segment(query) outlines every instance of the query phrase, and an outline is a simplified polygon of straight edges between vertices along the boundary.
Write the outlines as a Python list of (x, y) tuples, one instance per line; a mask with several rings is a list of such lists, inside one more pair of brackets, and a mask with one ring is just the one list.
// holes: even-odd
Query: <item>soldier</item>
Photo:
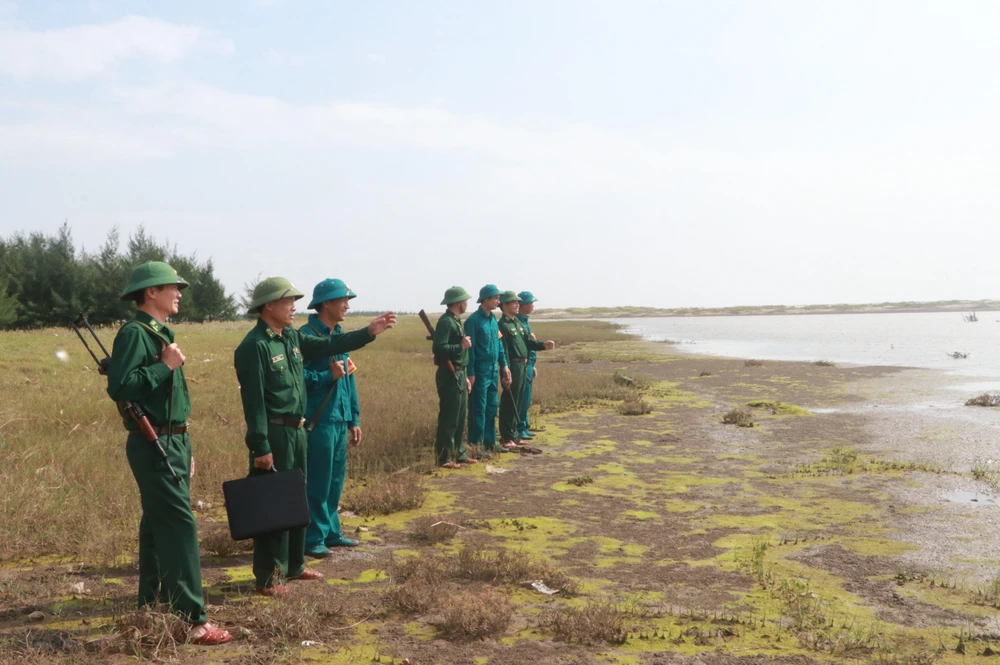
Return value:
[[(304, 368), (307, 399), (305, 415), (308, 423), (308, 476), (307, 492), (311, 521), (306, 530), (306, 554), (315, 558), (325, 558), (332, 555), (331, 547), (355, 547), (359, 542), (343, 536), (338, 511), (347, 471), (348, 446), (358, 446), (363, 436), (359, 421), (360, 410), (354, 374), (354, 364), (345, 353), (306, 361)], [(326, 279), (315, 286), (308, 308), (317, 310), (299, 330), (304, 335), (319, 337), (344, 334), (341, 325), (350, 307), (349, 301), (357, 296), (341, 279)]]
[(207, 621), (202, 585), (197, 524), (190, 506), (190, 479), (195, 473), (187, 422), (191, 409), (189, 395), (182, 365), (185, 357), (174, 340), (174, 332), (164, 324), (169, 316), (178, 314), (183, 289), (189, 285), (166, 263), (152, 261), (139, 265), (132, 272), (120, 299), (136, 301), (138, 312), (119, 330), (115, 338), (108, 376), (108, 395), (117, 402), (134, 401), (141, 405), (157, 434), (170, 466), (180, 477), (180, 482), (175, 481), (160, 457), (155, 444), (140, 434), (136, 421), (124, 419), (127, 431), (126, 456), (139, 489), (143, 514), (139, 526), (139, 578), (138, 603), (140, 607), (163, 602), (191, 624), (187, 638), (198, 645), (216, 645), (230, 641), (230, 634)]
[[(307, 438), (305, 430), (306, 395), (303, 362), (361, 348), (395, 325), (396, 317), (391, 311), (373, 319), (365, 329), (320, 338), (303, 335), (292, 327), (296, 300), (304, 296), (285, 278), (271, 277), (262, 281), (254, 289), (248, 312), (260, 314), (257, 323), (236, 349), (234, 359), (247, 428), (246, 441), (249, 451), (251, 474), (260, 474), (275, 469), (283, 471), (295, 468), (306, 474)], [(324, 577), (317, 571), (305, 569), (305, 527), (254, 538), (253, 570), (258, 594), (283, 597), (289, 590), (282, 582), (287, 579), (314, 580)]]
[(433, 351), (438, 368), (436, 374), (436, 385), (440, 403), (435, 449), (437, 466), (452, 469), (461, 468), (462, 463), (476, 464), (479, 460), (468, 457), (464, 441), (464, 432), (467, 413), (468, 397), (472, 384), (466, 371), (472, 341), (466, 334), (461, 317), (467, 310), (468, 300), (471, 296), (461, 287), (454, 286), (446, 290), (442, 304), (447, 306), (447, 311), (439, 318), (434, 334)]
[[(536, 362), (537, 358), (537, 351), (529, 349), (524, 388), (519, 412), (520, 436), (521, 440), (529, 440), (535, 437), (530, 431), (529, 410), (531, 404), (534, 380), (537, 376)], [(529, 339), (536, 339), (529, 324), (529, 315), (533, 312), (536, 299), (530, 291), (523, 291), (518, 293), (519, 303), (519, 310), (517, 317), (524, 327)]]
[(513, 291), (505, 291), (500, 297), (502, 316), (498, 325), (510, 369), (511, 379), (500, 399), (500, 426), (501, 446), (509, 449), (516, 448), (520, 442), (520, 426), (519, 415), (525, 382), (529, 351), (553, 349), (555, 345), (553, 341), (540, 342), (530, 338), (530, 334), (516, 316), (519, 310), (519, 296)]
[(500, 339), (496, 320), (492, 312), (498, 306), (500, 291), (495, 285), (489, 284), (480, 289), (478, 301), (480, 306), (465, 322), (465, 331), (471, 342), (468, 352), (469, 362), (466, 370), (471, 386), (468, 410), (468, 440), (470, 445), (481, 446), (486, 453), (507, 452), (505, 448), (498, 448), (496, 444), (496, 422), (498, 403), (498, 378), (506, 388), (510, 383), (510, 374), (504, 349)]

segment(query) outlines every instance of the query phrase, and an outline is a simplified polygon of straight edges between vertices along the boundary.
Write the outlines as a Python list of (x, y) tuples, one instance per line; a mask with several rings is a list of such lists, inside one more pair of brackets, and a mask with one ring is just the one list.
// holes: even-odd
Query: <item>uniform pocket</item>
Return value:
[(289, 387), (292, 383), (292, 371), (288, 360), (282, 357), (280, 360), (272, 361), (269, 367), (268, 377), (268, 381), (272, 386), (281, 387)]

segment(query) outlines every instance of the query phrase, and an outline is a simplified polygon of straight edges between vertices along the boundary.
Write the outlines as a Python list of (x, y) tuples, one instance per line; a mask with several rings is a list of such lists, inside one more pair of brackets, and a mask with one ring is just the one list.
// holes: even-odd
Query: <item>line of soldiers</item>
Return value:
[[(494, 284), (488, 284), (480, 289), (477, 310), (463, 323), (461, 316), (467, 312), (470, 296), (462, 287), (454, 286), (446, 290), (442, 304), (448, 307), (435, 328), (433, 350), (438, 367), (436, 381), (440, 404), (435, 450), (437, 465), (454, 470), (465, 464), (475, 464), (479, 459), (470, 456), (465, 444), (465, 427), (467, 419), (469, 445), (489, 455), (517, 449), (523, 440), (534, 438), (529, 429), (528, 415), (533, 382), (537, 374), (535, 366), (537, 351), (555, 348), (554, 341), (536, 341), (528, 323), (528, 315), (533, 311), (536, 300), (531, 292), (500, 291)], [(492, 313), (499, 305), (502, 317), (498, 321)], [(498, 401), (499, 407), (500, 440), (497, 444)], [(500, 397), (499, 385), (504, 389)]]
[[(305, 567), (305, 557), (328, 558), (335, 547), (353, 547), (359, 543), (343, 536), (337, 511), (346, 476), (347, 446), (360, 444), (363, 436), (351, 352), (363, 347), (397, 323), (392, 311), (373, 318), (366, 328), (344, 333), (342, 326), (355, 294), (342, 280), (328, 279), (316, 285), (308, 307), (316, 312), (297, 330), (292, 327), (296, 301), (305, 295), (284, 277), (269, 277), (255, 286), (248, 313), (257, 315), (257, 322), (234, 351), (234, 361), (247, 429), (248, 464), (250, 475), (298, 469), (305, 475), (311, 523), (306, 527), (253, 538), (253, 571), (257, 593), (268, 596), (288, 595), (287, 580), (320, 580), (322, 573)], [(190, 623), (189, 641), (212, 646), (230, 641), (232, 635), (207, 620), (202, 587), (197, 527), (190, 503), (190, 480), (196, 471), (187, 427), (191, 406), (183, 365), (185, 357), (165, 321), (178, 312), (187, 282), (164, 262), (148, 262), (134, 268), (120, 298), (135, 301), (138, 312), (116, 333), (108, 375), (108, 394), (116, 401), (140, 401), (180, 482), (163, 472), (163, 461), (132, 419), (126, 419), (126, 455), (139, 489), (143, 513), (139, 530), (139, 606), (165, 603)], [(535, 341), (526, 321), (535, 301), (531, 293), (501, 292), (492, 284), (480, 289), (480, 308), (462, 325), (469, 295), (459, 286), (447, 290), (444, 301), (449, 310), (439, 319), (433, 349), (440, 362), (436, 382), (441, 401), (436, 451), (438, 464), (450, 468), (477, 461), (467, 455), (463, 442), (467, 398), (469, 442), (487, 452), (507, 452), (529, 437), (527, 416), (536, 351), (553, 348), (555, 343)], [(500, 406), (500, 446), (495, 441), (499, 382), (504, 388)], [(499, 305), (503, 313), (499, 323), (491, 312)]]

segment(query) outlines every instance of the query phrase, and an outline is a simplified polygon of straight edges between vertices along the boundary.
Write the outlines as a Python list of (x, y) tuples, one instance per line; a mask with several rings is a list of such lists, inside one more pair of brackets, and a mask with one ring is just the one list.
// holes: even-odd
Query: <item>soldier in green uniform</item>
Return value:
[(437, 465), (444, 468), (454, 469), (461, 468), (462, 463), (478, 463), (477, 459), (468, 457), (464, 441), (465, 423), (467, 416), (468, 395), (471, 390), (471, 381), (467, 378), (468, 350), (472, 345), (471, 340), (466, 334), (461, 317), (467, 310), (468, 301), (471, 297), (462, 287), (454, 286), (446, 290), (442, 304), (447, 306), (447, 310), (439, 319), (435, 329), (432, 349), (438, 366), (436, 374), (436, 386), (440, 402), (435, 449)]
[[(529, 412), (532, 399), (533, 383), (537, 375), (536, 363), (537, 359), (537, 352), (531, 348), (529, 352), (523, 393), (519, 412), (520, 436), (521, 440), (529, 440), (535, 437), (530, 431)], [(536, 339), (529, 324), (529, 315), (533, 312), (536, 299), (530, 291), (523, 291), (518, 293), (519, 303), (519, 311), (516, 316), (523, 325), (530, 339)]]
[[(305, 474), (307, 463), (307, 436), (304, 427), (307, 402), (303, 363), (307, 360), (328, 357), (360, 348), (374, 340), (376, 336), (395, 325), (396, 317), (391, 312), (375, 317), (365, 329), (321, 337), (305, 336), (292, 327), (296, 301), (305, 295), (284, 278), (270, 277), (259, 283), (254, 290), (248, 312), (259, 314), (258, 322), (236, 349), (234, 359), (247, 428), (245, 440), (249, 450), (250, 474), (299, 469)], [(287, 579), (312, 580), (323, 578), (319, 572), (305, 569), (305, 528), (301, 528), (254, 538), (253, 570), (258, 593), (271, 596), (287, 595), (288, 589), (282, 582)]]
[(551, 350), (555, 345), (553, 341), (540, 342), (532, 339), (521, 321), (516, 318), (519, 310), (519, 297), (514, 291), (504, 291), (499, 298), (502, 315), (498, 325), (511, 374), (511, 381), (502, 394), (500, 401), (500, 428), (501, 446), (515, 449), (520, 442), (520, 425), (519, 416), (526, 375), (529, 351)]
[(139, 489), (143, 514), (139, 526), (139, 607), (163, 602), (192, 625), (188, 635), (190, 640), (200, 645), (214, 645), (229, 642), (230, 634), (207, 621), (201, 577), (197, 526), (190, 504), (190, 478), (195, 474), (187, 421), (192, 408), (182, 365), (185, 358), (165, 320), (178, 312), (183, 290), (189, 285), (165, 262), (147, 262), (134, 268), (120, 299), (136, 301), (138, 312), (118, 332), (115, 338), (108, 374), (108, 395), (117, 402), (132, 401), (139, 403), (157, 434), (170, 466), (181, 479), (176, 481), (160, 457), (155, 444), (143, 436), (134, 420), (126, 418), (126, 456)]
[(494, 284), (487, 284), (480, 289), (478, 301), (479, 306), (465, 321), (465, 332), (471, 342), (468, 353), (467, 375), (472, 385), (468, 400), (468, 442), (474, 446), (482, 446), (485, 454), (489, 455), (495, 452), (509, 452), (504, 448), (496, 446), (496, 424), (498, 404), (498, 385), (509, 386), (511, 376), (503, 346), (493, 311), (498, 305), (501, 292)]

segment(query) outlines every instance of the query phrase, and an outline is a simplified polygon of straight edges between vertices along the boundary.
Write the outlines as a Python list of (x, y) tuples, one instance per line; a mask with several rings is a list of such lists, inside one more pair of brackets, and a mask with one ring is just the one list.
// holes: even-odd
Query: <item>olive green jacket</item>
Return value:
[(505, 315), (500, 318), (498, 325), (509, 361), (516, 359), (528, 359), (530, 351), (537, 351), (544, 350), (544, 342), (530, 339), (530, 333), (522, 322), (516, 318), (512, 318)]
[(462, 320), (449, 310), (444, 313), (439, 319), (435, 329), (432, 350), (436, 358), (442, 361), (449, 360), (457, 367), (468, 365), (469, 354), (467, 349), (463, 349), (461, 345), (462, 339), (466, 336)]
[(271, 452), (268, 440), (268, 420), (273, 418), (290, 419), (302, 418), (306, 412), (307, 400), (303, 361), (327, 357), (361, 348), (375, 339), (365, 328), (347, 333), (318, 337), (307, 336), (290, 326), (283, 329), (279, 335), (262, 319), (258, 319), (257, 325), (249, 332), (234, 353), (234, 364), (240, 385), (242, 403), (247, 427), (245, 441), (253, 457), (260, 457)]
[[(116, 402), (133, 401), (140, 405), (154, 426), (167, 426), (168, 400), (172, 384), (172, 403), (170, 417), (174, 425), (185, 423), (192, 409), (183, 367), (173, 371), (160, 359), (162, 348), (174, 341), (174, 334), (172, 330), (143, 311), (138, 311), (132, 319), (120, 328), (114, 340), (108, 376), (107, 394)], [(130, 417), (124, 421), (127, 430), (134, 431), (139, 427)], [(153, 332), (143, 327), (148, 326)]]

